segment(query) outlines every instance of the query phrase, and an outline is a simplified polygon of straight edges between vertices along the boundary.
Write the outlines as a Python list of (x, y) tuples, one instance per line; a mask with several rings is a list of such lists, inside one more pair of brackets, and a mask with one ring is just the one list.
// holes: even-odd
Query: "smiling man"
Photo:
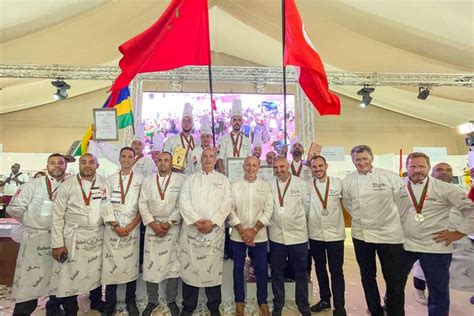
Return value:
[(376, 256), (378, 256), (382, 268), (382, 272), (386, 285), (386, 306), (389, 315), (403, 315), (404, 293), (404, 281), (401, 268), (403, 255), (403, 233), (395, 198), (403, 188), (403, 184), (396, 173), (383, 169), (373, 167), (373, 154), (371, 148), (366, 145), (358, 145), (351, 150), (352, 161), (357, 170), (346, 176), (343, 181), (343, 204), (352, 217), (352, 226), (351, 231), (356, 257), (359, 267), (367, 305), (371, 314), (376, 316), (384, 314), (381, 304), (380, 295), (376, 279)]
[[(405, 236), (403, 271), (405, 283), (412, 266), (418, 259), (425, 275), (426, 283), (429, 291), (428, 306), (429, 316), (448, 315), (450, 302), (449, 297), (449, 269), (452, 257), (452, 247), (451, 243), (460, 239), (468, 234), (474, 233), (474, 204), (468, 199), (465, 191), (453, 185), (428, 176), (430, 168), (429, 157), (423, 153), (415, 152), (407, 155), (406, 164), (408, 176), (405, 182), (406, 191), (400, 193), (400, 208), (402, 212), (402, 223)], [(450, 211), (454, 206), (464, 218), (451, 229), (449, 221)]]

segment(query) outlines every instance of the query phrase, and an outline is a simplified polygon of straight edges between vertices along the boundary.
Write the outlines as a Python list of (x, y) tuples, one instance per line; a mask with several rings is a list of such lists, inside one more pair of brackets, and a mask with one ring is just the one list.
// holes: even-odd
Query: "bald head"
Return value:
[(96, 171), (96, 170), (99, 166), (97, 159), (93, 154), (87, 153), (86, 153), (79, 158), (79, 172), (81, 176), (82, 177), (86, 179), (90, 180), (95, 177)]
[(451, 166), (447, 163), (439, 163), (433, 166), (431, 175), (432, 177), (445, 182), (450, 183), (452, 182), (453, 174)]

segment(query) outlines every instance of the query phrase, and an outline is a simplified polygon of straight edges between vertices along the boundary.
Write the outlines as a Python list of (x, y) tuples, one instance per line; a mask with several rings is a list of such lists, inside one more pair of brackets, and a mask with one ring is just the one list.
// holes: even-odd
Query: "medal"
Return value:
[(327, 177), (326, 186), (325, 197), (323, 198), (316, 184), (316, 179), (313, 179), (313, 185), (317, 194), (318, 197), (322, 205), (323, 209), (321, 212), (321, 213), (323, 216), (327, 216), (329, 213), (327, 209), (328, 199), (330, 188), (330, 179), (331, 178)]
[(124, 188), (123, 183), (121, 171), (119, 173), (119, 182), (121, 198), (121, 204), (124, 204), (125, 202), (126, 195), (127, 195), (131, 185), (133, 177), (133, 170), (130, 174), (130, 175), (125, 192), (124, 193)]
[(90, 190), (88, 195), (87, 197), (82, 186), (82, 181), (79, 175), (77, 175), (77, 179), (80, 185), (82, 196), (85, 206), (84, 210), (86, 211), (84, 212), (90, 213), (91, 211), (90, 202), (92, 193), (92, 189), (94, 186), (96, 181), (95, 176), (93, 181), (92, 181)]
[(160, 201), (160, 205), (161, 207), (165, 207), (167, 203), (166, 204), (165, 197), (165, 193), (168, 187), (172, 173), (170, 172), (169, 176), (164, 180), (164, 187), (162, 191), (162, 189), (159, 182), (159, 174), (156, 175), (156, 180), (159, 194), (161, 199)]
[[(232, 133), (230, 134), (233, 147), (233, 157), (240, 157), (240, 152), (242, 145), (243, 142), (243, 138), (241, 133), (238, 134), (234, 140), (234, 133)], [(239, 141), (240, 139), (240, 143), (239, 145)]]
[(278, 182), (278, 179), (276, 179), (276, 183), (278, 194), (279, 206), (278, 211), (281, 215), (282, 214), (285, 212), (284, 203), (284, 198), (285, 196), (291, 181), (291, 175), (290, 175), (287, 181), (282, 195), (280, 189)]
[(408, 183), (407, 185), (410, 197), (412, 201), (412, 203), (416, 211), (415, 220), (415, 221), (420, 223), (424, 221), (425, 219), (424, 215), (422, 213), (423, 206), (426, 198), (427, 197), (427, 193), (429, 182), (429, 177), (427, 177), (426, 183), (423, 189), (422, 193), (420, 197), (420, 201), (419, 202), (417, 201), (411, 186), (411, 183), (408, 179)]
[(420, 213), (421, 214), (416, 214), (415, 217), (415, 221), (418, 222), (423, 222), (425, 220), (424, 215)]
[(59, 187), (59, 183), (60, 185), (64, 180), (64, 178), (60, 180), (58, 184), (54, 190), (52, 190), (52, 185), (48, 175), (45, 176), (46, 186), (50, 202), (51, 201), (53, 201), (53, 196)]

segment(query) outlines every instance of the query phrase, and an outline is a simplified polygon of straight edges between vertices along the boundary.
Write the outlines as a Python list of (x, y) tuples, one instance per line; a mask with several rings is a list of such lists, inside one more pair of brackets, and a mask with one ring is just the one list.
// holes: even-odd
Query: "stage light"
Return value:
[(417, 97), (418, 99), (422, 100), (426, 100), (430, 93), (430, 86), (421, 85), (419, 88), (419, 93)]
[(56, 81), (52, 81), (51, 83), (57, 90), (55, 94), (53, 96), (54, 99), (59, 100), (63, 100), (68, 98), (67, 89), (69, 89), (72, 87), (64, 81), (62, 80), (57, 79)]
[(357, 94), (362, 96), (362, 101), (361, 99), (360, 107), (365, 108), (371, 103), (372, 99), (373, 98), (369, 95), (374, 92), (375, 88), (368, 86), (370, 85), (365, 85), (362, 89), (357, 92)]

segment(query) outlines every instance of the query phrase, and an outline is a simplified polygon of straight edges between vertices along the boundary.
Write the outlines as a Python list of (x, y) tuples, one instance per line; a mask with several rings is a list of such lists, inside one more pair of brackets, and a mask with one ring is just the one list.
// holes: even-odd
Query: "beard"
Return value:
[(294, 156), (301, 157), (302, 155), (302, 151), (301, 151), (297, 149), (295, 149), (292, 154)]

